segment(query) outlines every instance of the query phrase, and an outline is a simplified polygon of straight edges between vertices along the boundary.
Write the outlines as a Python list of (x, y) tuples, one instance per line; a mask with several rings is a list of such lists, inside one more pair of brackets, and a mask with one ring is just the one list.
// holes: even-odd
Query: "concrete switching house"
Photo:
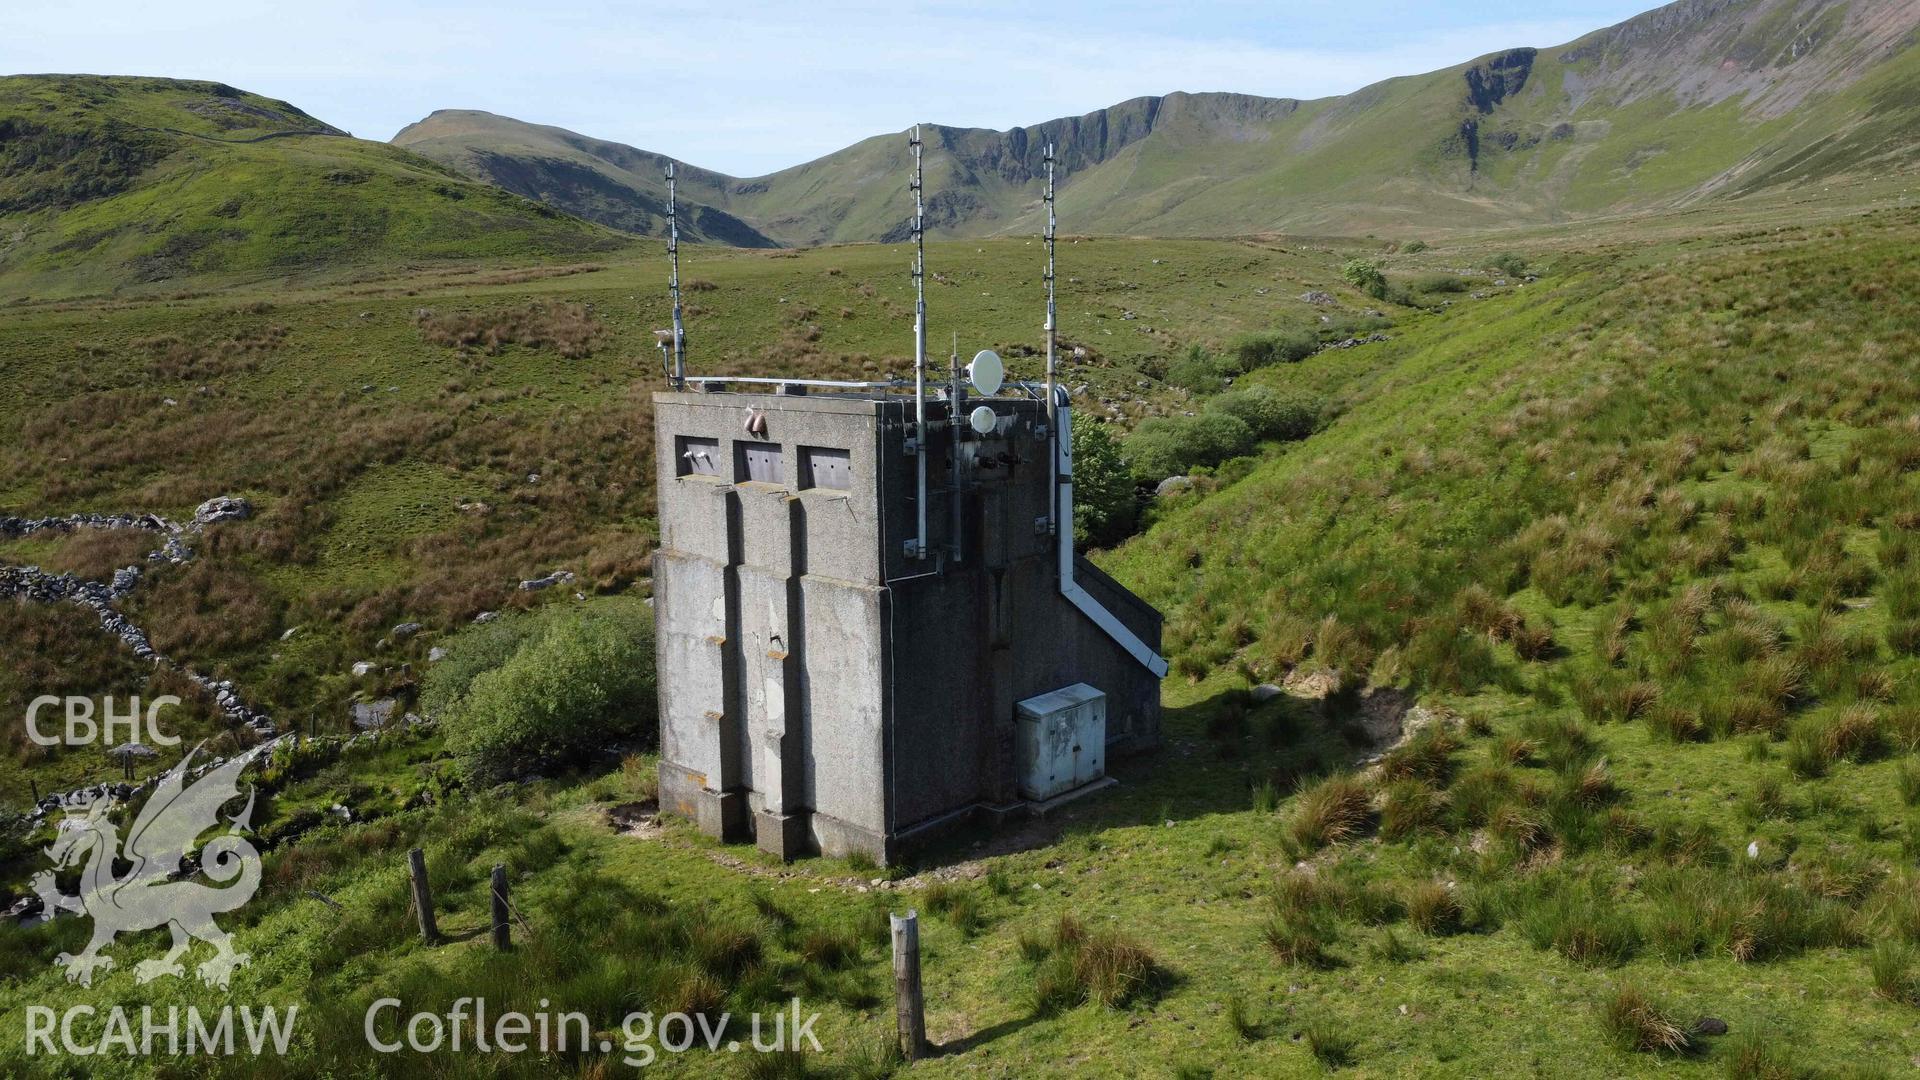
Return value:
[(1007, 384), (999, 356), (982, 350), (962, 372), (956, 348), (946, 388), (928, 391), (920, 137), (913, 129), (914, 379), (876, 382), (686, 376), (672, 166), (666, 169), (674, 328), (657, 333), (671, 391), (654, 394), (660, 540), (653, 567), (661, 724), (660, 804), (718, 838), (753, 841), (783, 859), (816, 851), (893, 862), (946, 827), (984, 816), (992, 821), (1104, 786), (1107, 754), (1158, 745), (1161, 615), (1072, 551), (1071, 414), (1056, 378), (1052, 147), (1046, 147), (1046, 379), (1040, 384)]
[[(894, 860), (941, 828), (974, 817), (1007, 815), (1102, 781), (1106, 754), (1158, 744), (1161, 615), (1072, 551), (1069, 442), (1051, 437), (1043, 399), (994, 397), (977, 401), (992, 416), (930, 432), (924, 458), (930, 486), (921, 502), (914, 396), (885, 392), (731, 393), (712, 381), (702, 391), (655, 394), (661, 541), (654, 568), (661, 714), (661, 805), (721, 838), (747, 840), (785, 858), (811, 850)], [(1056, 444), (1063, 502), (1049, 528)], [(924, 558), (916, 553), (921, 505), (928, 507)]]

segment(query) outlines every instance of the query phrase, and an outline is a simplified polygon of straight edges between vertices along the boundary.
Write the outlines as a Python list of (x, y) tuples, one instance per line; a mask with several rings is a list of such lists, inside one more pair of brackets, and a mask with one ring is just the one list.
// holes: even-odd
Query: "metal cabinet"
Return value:
[(1031, 800), (1045, 800), (1104, 778), (1107, 706), (1106, 695), (1088, 684), (1081, 683), (1022, 701), (1017, 704), (1016, 762), (1020, 795)]

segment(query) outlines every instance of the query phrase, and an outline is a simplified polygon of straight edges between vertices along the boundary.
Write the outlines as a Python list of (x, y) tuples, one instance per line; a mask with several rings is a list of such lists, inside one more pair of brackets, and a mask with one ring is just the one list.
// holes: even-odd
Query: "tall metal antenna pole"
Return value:
[(1056, 223), (1054, 201), (1054, 176), (1055, 160), (1053, 143), (1048, 143), (1045, 150), (1045, 177), (1044, 200), (1046, 214), (1044, 236), (1046, 255), (1044, 282), (1046, 293), (1045, 346), (1046, 372), (1046, 404), (1049, 437), (1054, 451), (1050, 456), (1050, 475), (1049, 533), (1057, 535), (1059, 531), (1059, 422), (1056, 394), (1056, 362), (1057, 317), (1055, 291), (1055, 249)]
[(671, 385), (676, 391), (684, 389), (686, 374), (684, 348), (685, 340), (678, 259), (677, 206), (674, 163), (670, 160), (665, 167), (668, 194), (666, 215), (668, 227), (668, 252), (670, 260), (670, 288), (672, 307), (672, 364)]
[(922, 144), (919, 125), (915, 124), (910, 140), (913, 168), (910, 186), (914, 204), (912, 229), (915, 251), (912, 276), (915, 290), (914, 355), (915, 405), (915, 451), (917, 459), (917, 532), (910, 555), (923, 560), (928, 554), (927, 531), (927, 458), (928, 454), (925, 381), (926, 365), (926, 312), (924, 282), (924, 256), (922, 174)]

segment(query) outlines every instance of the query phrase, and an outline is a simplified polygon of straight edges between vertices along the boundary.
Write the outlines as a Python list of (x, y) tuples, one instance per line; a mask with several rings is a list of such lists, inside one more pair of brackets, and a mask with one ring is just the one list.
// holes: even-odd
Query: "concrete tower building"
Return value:
[(1103, 783), (1107, 753), (1156, 746), (1160, 736), (1161, 615), (1072, 551), (1070, 412), (1052, 381), (1050, 310), (1048, 383), (1000, 388), (998, 358), (983, 352), (968, 373), (980, 396), (969, 400), (957, 366), (939, 398), (925, 391), (924, 314), (917, 321), (914, 383), (826, 383), (801, 380), (686, 378), (678, 325), (661, 343), (676, 390), (654, 395), (661, 540), (654, 567), (661, 725), (660, 806), (727, 840), (748, 840), (782, 857), (860, 852), (889, 863), (953, 823), (1011, 814)]

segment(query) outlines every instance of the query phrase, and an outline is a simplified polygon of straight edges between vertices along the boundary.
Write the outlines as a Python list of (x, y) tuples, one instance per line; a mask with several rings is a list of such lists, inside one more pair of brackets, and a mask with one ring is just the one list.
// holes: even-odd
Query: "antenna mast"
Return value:
[(913, 167), (910, 185), (914, 206), (912, 229), (915, 252), (912, 274), (915, 292), (914, 352), (915, 424), (914, 452), (917, 458), (917, 536), (910, 544), (909, 556), (920, 559), (927, 557), (927, 430), (925, 384), (926, 360), (926, 312), (924, 282), (924, 252), (922, 174), (922, 144), (920, 126), (915, 124), (910, 139)]
[(674, 164), (670, 159), (664, 168), (668, 194), (666, 214), (668, 229), (667, 251), (670, 259), (670, 273), (669, 282), (672, 306), (672, 331), (671, 350), (672, 366), (670, 384), (674, 390), (683, 390), (686, 379), (683, 317), (679, 275), (677, 219), (677, 205)]
[(1049, 142), (1045, 150), (1045, 182), (1044, 193), (1045, 215), (1044, 237), (1046, 252), (1046, 263), (1043, 277), (1046, 293), (1045, 346), (1046, 380), (1046, 407), (1049, 439), (1055, 444), (1050, 459), (1053, 481), (1050, 486), (1050, 498), (1048, 524), (1050, 535), (1059, 533), (1059, 462), (1060, 458), (1058, 404), (1056, 398), (1056, 349), (1057, 327), (1055, 289), (1055, 249), (1056, 223), (1054, 203), (1054, 176), (1055, 160), (1053, 143)]

